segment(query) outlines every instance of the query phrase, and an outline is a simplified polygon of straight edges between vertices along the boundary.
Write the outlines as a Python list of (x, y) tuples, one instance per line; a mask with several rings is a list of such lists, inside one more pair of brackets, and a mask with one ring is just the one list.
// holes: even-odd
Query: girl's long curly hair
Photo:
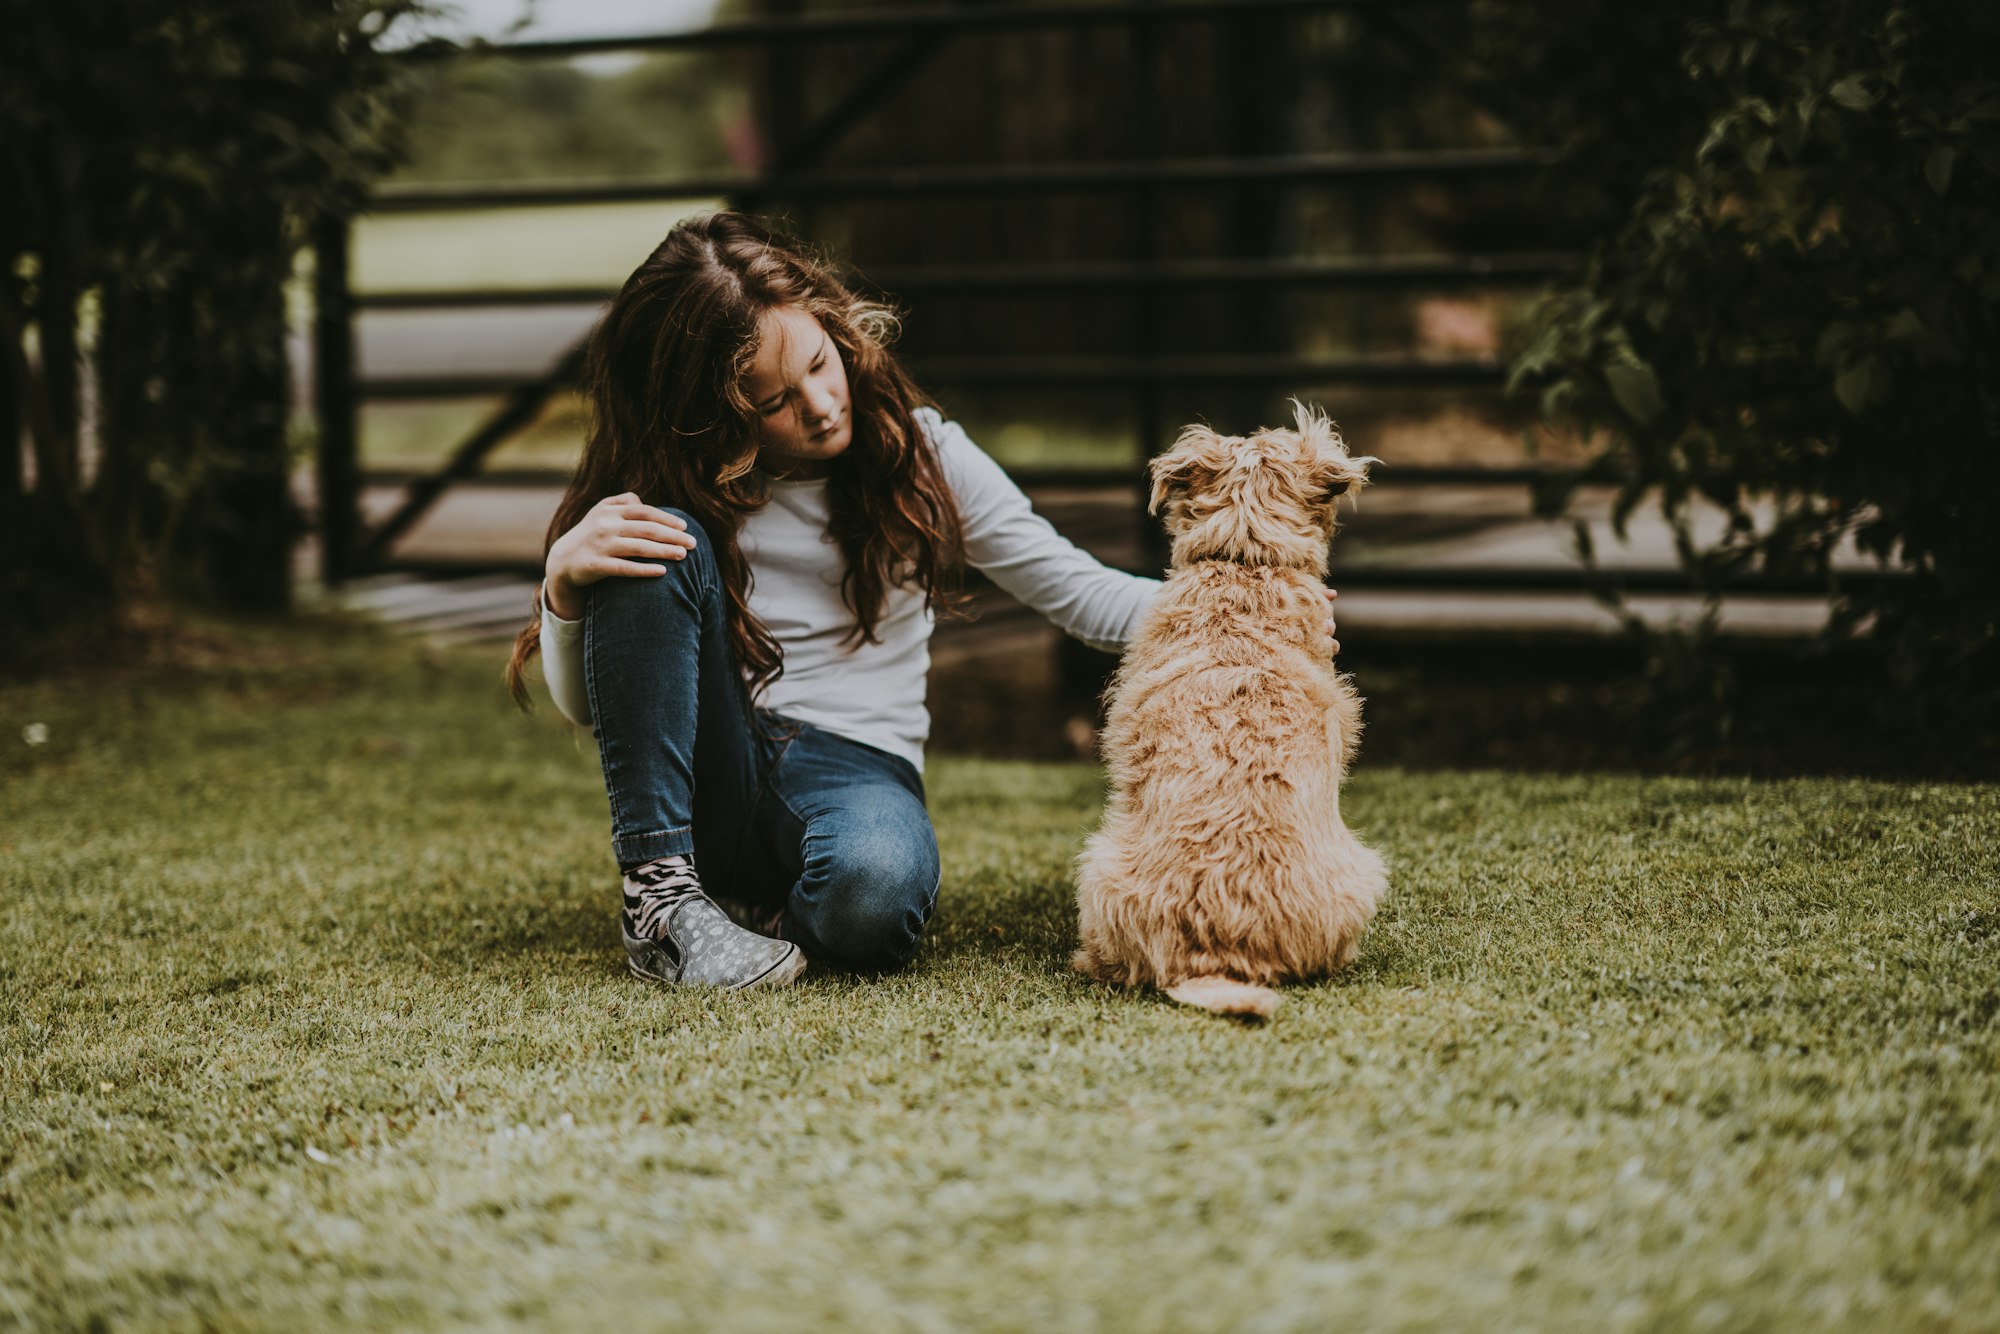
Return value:
[[(704, 528), (724, 582), (728, 637), (752, 697), (782, 673), (782, 656), (774, 637), (747, 607), (750, 573), (737, 541), (745, 518), (768, 502), (768, 479), (755, 468), (759, 448), (754, 410), (741, 385), (757, 350), (760, 317), (769, 310), (793, 306), (815, 317), (842, 355), (849, 379), (853, 437), (828, 476), (829, 530), (844, 559), (842, 598), (855, 617), (850, 643), (874, 642), (890, 586), (913, 582), (939, 609), (953, 606), (964, 551), (960, 518), (934, 449), (913, 417), (926, 401), (887, 348), (899, 328), (893, 311), (855, 296), (796, 241), (759, 218), (729, 211), (683, 220), (626, 282), (590, 336), (585, 377), (592, 417), (580, 463), (545, 536), (545, 552), (602, 498), (630, 490), (649, 504), (683, 509)], [(505, 679), (516, 701), (526, 709), (525, 665), (539, 647), (540, 592), (532, 619), (517, 636)]]

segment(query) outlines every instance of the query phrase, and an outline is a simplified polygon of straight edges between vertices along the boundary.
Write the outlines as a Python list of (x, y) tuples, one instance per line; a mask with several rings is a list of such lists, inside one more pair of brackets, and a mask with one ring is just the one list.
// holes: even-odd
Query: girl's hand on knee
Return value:
[(643, 503), (636, 494), (628, 492), (599, 501), (578, 524), (555, 541), (547, 554), (543, 592), (546, 607), (556, 616), (567, 621), (581, 617), (583, 606), (582, 588), (609, 576), (658, 577), (665, 569), (644, 559), (682, 560), (696, 544), (683, 519)]

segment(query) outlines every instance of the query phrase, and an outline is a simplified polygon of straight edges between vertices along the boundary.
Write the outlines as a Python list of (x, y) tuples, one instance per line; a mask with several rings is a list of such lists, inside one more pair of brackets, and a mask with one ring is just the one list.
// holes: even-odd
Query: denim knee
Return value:
[(872, 830), (840, 840), (829, 850), (816, 878), (820, 882), (802, 905), (805, 924), (830, 962), (861, 971), (885, 971), (900, 968), (913, 957), (935, 902), (939, 881), (939, 865), (933, 839)]
[(609, 576), (587, 586), (593, 608), (600, 614), (610, 608), (642, 608), (654, 599), (683, 597), (697, 600), (717, 588), (719, 576), (709, 538), (699, 522), (684, 511), (668, 508), (664, 512), (682, 519), (697, 545), (680, 558), (645, 556), (625, 557), (636, 563), (660, 566), (666, 573), (660, 576)]
[(708, 551), (708, 536), (699, 520), (687, 511), (672, 507), (656, 507), (669, 516), (679, 520), (686, 526), (686, 531), (696, 539), (697, 545), (695, 549), (699, 551)]

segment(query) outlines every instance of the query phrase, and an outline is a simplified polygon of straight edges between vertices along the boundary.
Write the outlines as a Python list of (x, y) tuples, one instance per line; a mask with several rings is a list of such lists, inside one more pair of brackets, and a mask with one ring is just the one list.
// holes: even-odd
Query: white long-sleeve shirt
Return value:
[[(769, 709), (906, 758), (920, 769), (931, 722), (925, 699), (933, 616), (922, 590), (905, 585), (888, 590), (875, 644), (846, 642), (855, 620), (841, 599), (842, 557), (827, 529), (829, 513), (825, 480), (774, 481), (769, 504), (746, 519), (738, 540), (752, 575), (748, 606), (777, 640), (784, 670), (759, 701)], [(929, 408), (915, 415), (936, 450), (962, 520), (966, 559), (1005, 591), (1084, 642), (1113, 652), (1131, 637), (1160, 583), (1108, 568), (1058, 534), (999, 467), (960, 427)], [(590, 725), (582, 656), (582, 622), (559, 619), (544, 606), (540, 635), (546, 684), (558, 709), (574, 723)]]

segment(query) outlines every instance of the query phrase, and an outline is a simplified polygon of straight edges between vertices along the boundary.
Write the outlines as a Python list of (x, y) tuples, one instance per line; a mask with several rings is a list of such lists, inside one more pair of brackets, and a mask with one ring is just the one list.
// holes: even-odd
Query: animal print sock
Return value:
[(658, 938), (674, 908), (690, 899), (703, 896), (701, 884), (691, 856), (674, 855), (654, 859), (623, 873), (622, 881), (625, 927), (630, 935), (644, 939)]

